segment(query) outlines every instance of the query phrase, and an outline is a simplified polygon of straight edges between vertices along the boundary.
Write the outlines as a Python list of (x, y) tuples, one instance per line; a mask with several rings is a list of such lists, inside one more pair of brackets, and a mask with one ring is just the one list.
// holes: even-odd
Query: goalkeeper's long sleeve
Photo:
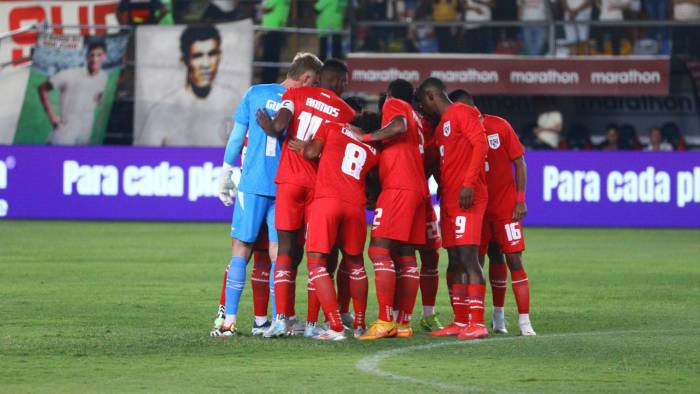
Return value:
[(224, 163), (225, 163), (231, 166), (234, 166), (236, 160), (240, 155), (242, 150), (247, 129), (246, 125), (236, 122), (235, 121), (233, 129), (229, 137), (226, 147), (224, 157)]

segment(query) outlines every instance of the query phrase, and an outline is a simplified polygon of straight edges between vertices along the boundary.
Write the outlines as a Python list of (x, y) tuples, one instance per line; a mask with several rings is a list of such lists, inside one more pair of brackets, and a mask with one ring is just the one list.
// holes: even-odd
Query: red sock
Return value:
[(220, 298), (220, 305), (225, 305), (226, 299), (226, 285), (228, 273), (229, 265), (227, 265), (226, 268), (223, 279), (223, 283)]
[(394, 297), (396, 282), (396, 274), (393, 261), (390, 256), (389, 250), (385, 248), (370, 246), (368, 249), (368, 255), (372, 261), (375, 273), (375, 287), (376, 287), (379, 310), (379, 319), (385, 321), (393, 321), (393, 311)]
[(337, 302), (335, 289), (332, 280), (327, 271), (325, 264), (324, 258), (307, 257), (307, 262), (309, 273), (309, 280), (316, 290), (315, 292), (320, 302), (331, 329), (335, 331), (342, 331), (343, 327)]
[(267, 312), (270, 293), (269, 282), (271, 263), (269, 256), (266, 251), (264, 252), (260, 252), (254, 251), (253, 254), (254, 263), (251, 275), (251, 284), (253, 296), (254, 312), (254, 316), (266, 316)]
[(410, 322), (418, 291), (420, 284), (420, 278), (415, 255), (411, 256), (400, 256), (398, 262), (399, 271), (400, 273), (396, 288), (396, 292), (399, 296), (399, 314), (397, 319), (397, 323), (405, 324)]
[(471, 316), (471, 323), (483, 325), (484, 323), (484, 306), (485, 290), (485, 286), (481, 284), (469, 284), (467, 289), (469, 300), (469, 309)]
[(505, 302), (505, 298), (507, 286), (507, 276), (508, 272), (506, 263), (497, 263), (489, 262), (489, 278), (491, 286), (493, 306), (496, 307), (503, 307)]
[(336, 272), (336, 282), (338, 294), (337, 295), (341, 314), (349, 312), (349, 306), (351, 297), (350, 282), (350, 270), (348, 267), (347, 259), (344, 255)]
[(292, 286), (295, 278), (292, 275), (292, 261), (290, 256), (286, 255), (279, 255), (276, 262), (274, 276), (275, 274), (274, 280), (275, 298), (277, 314), (282, 315), (289, 316), (289, 308)]
[(519, 269), (521, 270), (511, 272), (511, 282), (519, 314), (528, 314), (530, 305), (530, 292), (527, 274), (524, 268)]
[(436, 301), (436, 297), (439, 285), (439, 274), (438, 267), (439, 253), (434, 250), (420, 251), (421, 262), (420, 273), (420, 288), (423, 306), (434, 306)]
[(350, 272), (349, 277), (349, 292), (352, 298), (355, 315), (354, 327), (366, 327), (365, 318), (366, 309), (368, 294), (368, 280), (364, 266), (363, 255), (357, 256), (348, 256), (345, 260)]
[(447, 287), (450, 301), (451, 305), (453, 301), (453, 287), (455, 283), (455, 277), (457, 276), (455, 272), (453, 271), (448, 270), (446, 273), (446, 279)]
[(318, 317), (321, 306), (318, 298), (316, 294), (316, 290), (312, 283), (308, 282), (307, 288), (308, 294), (308, 299), (307, 304), (308, 302), (307, 313), (307, 322), (314, 323), (318, 321)]
[(453, 311), (455, 316), (454, 321), (465, 325), (469, 323), (469, 314), (470, 312), (468, 294), (468, 285), (466, 284), (456, 283), (452, 285), (452, 305)]
[(297, 272), (298, 272), (297, 268), (293, 268), (291, 272), (291, 278), (292, 282), (290, 286), (289, 293), (288, 304), (287, 306), (288, 316), (296, 316), (295, 308), (296, 292), (296, 288)]

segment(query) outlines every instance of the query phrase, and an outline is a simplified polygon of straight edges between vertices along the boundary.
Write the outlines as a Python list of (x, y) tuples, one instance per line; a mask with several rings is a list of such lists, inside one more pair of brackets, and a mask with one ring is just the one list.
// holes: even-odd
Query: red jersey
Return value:
[(366, 203), (365, 188), (365, 178), (367, 173), (378, 164), (380, 156), (375, 148), (356, 139), (351, 131), (344, 128), (342, 124), (329, 122), (322, 125), (314, 138), (324, 141), (324, 145), (319, 163), (314, 193), (314, 198), (330, 197), (339, 199), (348, 203), (364, 207)]
[(282, 98), (281, 108), (285, 108), (292, 112), (293, 117), (283, 144), (279, 168), (275, 179), (276, 183), (289, 183), (309, 188), (313, 188), (315, 180), (317, 166), (316, 162), (307, 160), (300, 154), (288, 149), (288, 141), (292, 137), (305, 141), (311, 140), (324, 122), (328, 121), (333, 122), (348, 123), (355, 117), (355, 111), (332, 91), (318, 87), (301, 87), (286, 91)]
[(379, 165), (379, 173), (382, 190), (393, 189), (415, 191), (423, 194), (426, 189), (426, 182), (424, 173), (423, 160), (421, 153), (421, 135), (419, 130), (420, 118), (414, 111), (410, 104), (398, 99), (388, 98), (384, 104), (382, 110), (382, 126), (385, 126), (398, 116), (403, 116), (407, 122), (407, 132), (384, 142)]
[(487, 155), (486, 177), (489, 195), (487, 214), (506, 215), (506, 218), (511, 216), (516, 200), (516, 186), (513, 171), (513, 160), (523, 156), (524, 152), (518, 137), (509, 123), (501, 117), (485, 114), (482, 122), (486, 132), (489, 149)]
[(435, 134), (434, 136), (435, 128), (425, 117), (421, 116), (420, 117), (419, 129), (421, 138), (421, 152), (423, 156), (423, 160), (426, 177), (426, 181), (425, 185), (426, 189), (426, 195), (430, 196), (427, 180), (432, 174), (433, 167), (439, 163), (439, 153), (438, 148), (435, 142)]
[(449, 207), (457, 207), (459, 203), (459, 193), (463, 185), (474, 188), (475, 201), (487, 199), (487, 186), (485, 176), (485, 161), (488, 147), (484, 128), (480, 119), (481, 115), (478, 109), (461, 103), (453, 103), (443, 115), (436, 129), (435, 134), (440, 153), (440, 171), (441, 203)]

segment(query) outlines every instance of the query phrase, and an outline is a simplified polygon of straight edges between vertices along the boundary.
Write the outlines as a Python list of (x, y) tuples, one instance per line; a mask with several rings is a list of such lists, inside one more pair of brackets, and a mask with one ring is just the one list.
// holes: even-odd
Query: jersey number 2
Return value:
[(342, 172), (360, 181), (360, 176), (367, 157), (367, 152), (360, 147), (351, 143), (347, 143), (341, 167)]

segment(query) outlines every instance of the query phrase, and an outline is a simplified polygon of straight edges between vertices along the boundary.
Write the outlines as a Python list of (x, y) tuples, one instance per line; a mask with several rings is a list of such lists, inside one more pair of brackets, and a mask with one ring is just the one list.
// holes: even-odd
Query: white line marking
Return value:
[[(520, 336), (496, 338), (477, 340), (441, 342), (422, 345), (409, 346), (388, 350), (380, 351), (372, 355), (361, 358), (356, 364), (356, 368), (363, 372), (377, 376), (410, 383), (425, 385), (437, 389), (464, 392), (471, 392), (484, 391), (475, 386), (468, 386), (445, 383), (422, 379), (406, 375), (398, 374), (381, 369), (380, 363), (385, 360), (400, 355), (417, 351), (426, 350), (450, 346), (476, 345), (482, 343), (506, 341), (522, 339), (529, 340), (533, 340), (553, 338), (563, 338), (599, 335), (640, 334), (657, 332), (661, 333), (682, 332), (694, 332), (694, 330), (618, 330), (614, 331), (607, 331), (559, 334), (542, 335), (535, 337), (526, 337)], [(504, 393), (506, 391), (498, 391)]]

